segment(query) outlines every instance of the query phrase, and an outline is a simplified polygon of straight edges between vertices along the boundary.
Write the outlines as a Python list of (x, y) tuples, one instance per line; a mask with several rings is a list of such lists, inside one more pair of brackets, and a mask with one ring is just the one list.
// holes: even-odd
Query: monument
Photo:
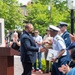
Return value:
[(0, 47), (5, 47), (5, 40), (4, 27), (4, 19), (2, 18), (0, 18)]

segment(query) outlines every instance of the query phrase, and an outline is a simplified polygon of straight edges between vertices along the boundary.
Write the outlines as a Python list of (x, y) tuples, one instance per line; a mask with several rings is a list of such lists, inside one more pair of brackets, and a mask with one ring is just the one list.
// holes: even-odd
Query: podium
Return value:
[(0, 75), (14, 75), (14, 55), (20, 55), (20, 52), (17, 51), (11, 48), (4, 47), (0, 47)]

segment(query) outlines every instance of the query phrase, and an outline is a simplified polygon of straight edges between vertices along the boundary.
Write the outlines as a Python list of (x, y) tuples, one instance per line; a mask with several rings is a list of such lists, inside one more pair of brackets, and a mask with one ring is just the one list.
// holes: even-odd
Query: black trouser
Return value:
[(23, 71), (22, 75), (31, 75), (32, 65), (32, 63), (22, 62), (23, 70)]

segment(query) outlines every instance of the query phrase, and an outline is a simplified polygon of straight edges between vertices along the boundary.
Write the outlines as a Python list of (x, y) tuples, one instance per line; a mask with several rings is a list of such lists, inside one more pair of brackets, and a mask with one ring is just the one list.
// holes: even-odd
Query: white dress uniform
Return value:
[[(65, 51), (62, 55), (58, 60), (58, 62), (53, 62), (52, 67), (51, 75), (65, 75), (57, 69), (59, 68), (59, 67), (64, 64), (67, 64), (66, 55), (67, 55), (66, 46), (64, 41), (60, 35), (58, 35), (58, 30), (59, 32), (60, 30), (60, 29), (52, 25), (49, 26), (49, 27), (52, 31), (57, 32), (57, 33), (53, 38), (53, 42), (52, 47), (53, 49), (58, 51), (59, 52), (63, 50), (65, 50)], [(58, 57), (58, 56), (57, 55), (57, 57)]]
[(61, 56), (65, 56), (67, 54), (66, 50), (66, 46), (64, 40), (57, 34), (53, 39), (53, 46), (52, 44), (53, 50), (57, 50), (59, 53), (63, 48), (65, 50), (64, 54)]

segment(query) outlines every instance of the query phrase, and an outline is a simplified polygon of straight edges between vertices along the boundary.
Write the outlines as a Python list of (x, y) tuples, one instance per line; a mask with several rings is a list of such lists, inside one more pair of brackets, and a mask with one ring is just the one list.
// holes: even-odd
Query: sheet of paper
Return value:
[(59, 52), (55, 50), (51, 49), (50, 50), (49, 48), (48, 53), (46, 60), (51, 61), (52, 58), (56, 58), (57, 57)]

